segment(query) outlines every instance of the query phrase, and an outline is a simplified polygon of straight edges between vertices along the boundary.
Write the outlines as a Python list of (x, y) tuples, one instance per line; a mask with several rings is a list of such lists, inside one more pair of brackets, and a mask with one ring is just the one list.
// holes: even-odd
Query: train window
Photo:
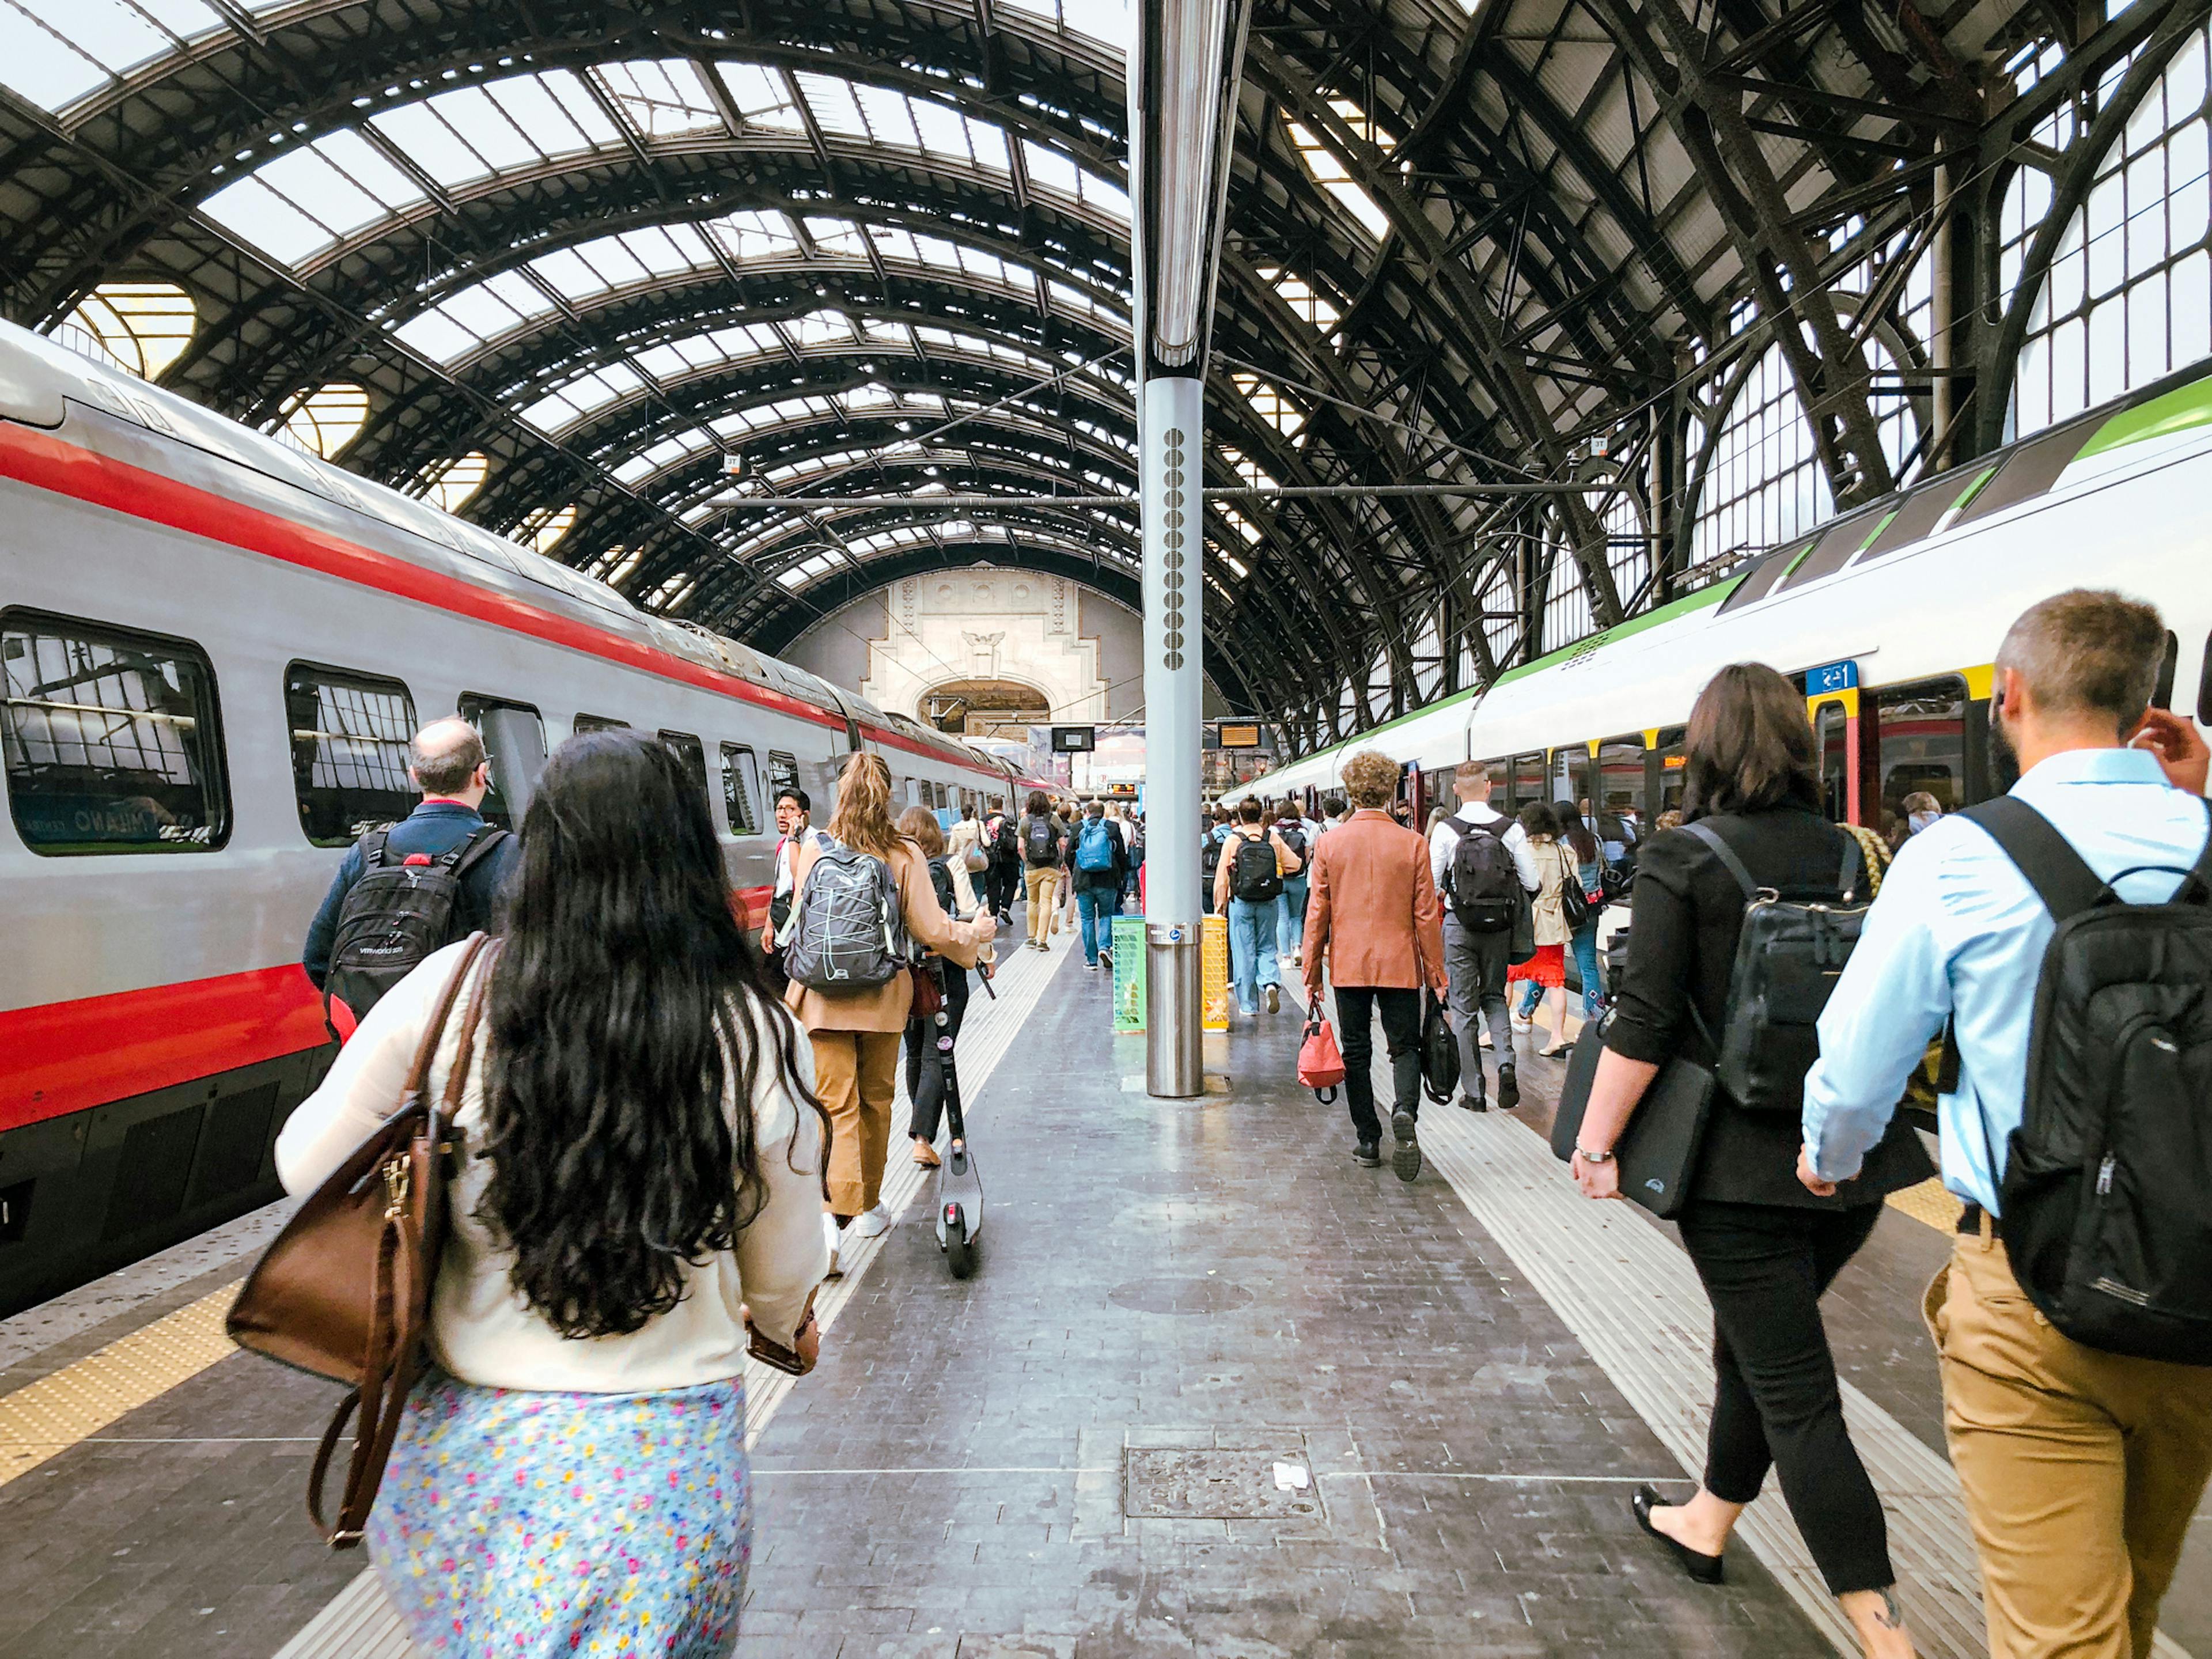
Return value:
[(4, 665), (4, 702), (0, 702), (0, 741), (13, 819), (27, 846), (46, 855), (215, 850), (228, 838), (229, 813), (213, 672), (204, 653), (186, 643), (20, 611), (0, 618), (0, 665)]
[(536, 707), (465, 692), (459, 700), (458, 713), (477, 728), (483, 738), (490, 765), (490, 786), (478, 810), (486, 821), (512, 830), (542, 772), (547, 754), (542, 717)]
[(1715, 614), (1725, 614), (1765, 597), (1791, 568), (1797, 559), (1812, 544), (1808, 540), (1766, 556), (1754, 565)]
[(678, 731), (662, 730), (658, 734), (661, 741), (675, 753), (691, 778), (702, 798), (708, 794), (708, 785), (704, 750), (700, 738), (694, 735)]
[(1820, 706), (1815, 732), (1824, 813), (1832, 823), (1841, 823), (1848, 821), (1850, 772), (1847, 714), (1842, 703), (1831, 702)]
[(2171, 710), (2174, 683), (2178, 666), (2179, 639), (2173, 631), (2168, 629), (2158, 678), (2151, 700), (2152, 707)]
[(1967, 524), (2045, 493), (2097, 429), (2102, 417), (2094, 417), (2063, 427), (2025, 443), (1999, 465), (1994, 477), (1966, 501), (1954, 521), (1956, 526)]
[(1905, 797), (1919, 792), (1931, 795), (1943, 812), (1954, 812), (1968, 803), (1965, 756), (1966, 691), (1963, 679), (1955, 676), (1882, 688), (1862, 697), (1862, 743), (1867, 742), (1866, 715), (1870, 709), (1879, 758), (1881, 829), (1894, 847), (1901, 844), (1906, 834)]
[(1957, 477), (1954, 476), (1933, 483), (1915, 491), (1888, 519), (1865, 550), (1863, 563), (1923, 539), (1933, 533), (1937, 524), (1959, 496)]
[(1601, 744), (1596, 762), (1597, 787), (1589, 792), (1592, 804), (1601, 814), (1628, 817), (1638, 833), (1645, 823), (1645, 747), (1640, 736), (1618, 738)]
[(324, 847), (349, 846), (367, 830), (405, 818), (414, 805), (415, 792), (409, 777), (409, 743), (416, 726), (415, 706), (404, 683), (295, 662), (287, 671), (285, 690), (295, 793), (302, 829), (312, 843)]
[(1541, 797), (1544, 775), (1544, 757), (1541, 752), (1522, 754), (1513, 757), (1510, 763), (1510, 799), (1516, 805)]
[(768, 761), (770, 801), (787, 789), (798, 789), (800, 786), (799, 766), (794, 756), (781, 751), (770, 751)]
[(578, 713), (572, 722), (572, 731), (575, 735), (604, 731), (629, 729), (629, 723), (618, 719), (583, 713)]
[(1884, 514), (1860, 514), (1834, 523), (1821, 536), (1809, 554), (1793, 566), (1772, 590), (1777, 592), (1792, 591), (1838, 571), (1897, 515), (1894, 510)]
[(759, 793), (760, 783), (757, 761), (751, 748), (724, 742), (720, 747), (726, 818), (732, 836), (750, 836), (760, 833), (760, 820), (757, 817), (753, 804)]

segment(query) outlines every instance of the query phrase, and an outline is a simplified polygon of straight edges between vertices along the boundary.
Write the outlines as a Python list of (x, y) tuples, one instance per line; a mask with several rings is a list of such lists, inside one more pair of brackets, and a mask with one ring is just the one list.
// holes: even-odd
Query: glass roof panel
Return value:
[(771, 66), (743, 62), (726, 62), (716, 64), (717, 71), (746, 129), (781, 132), (803, 132), (805, 125), (793, 91), (783, 70)]
[(645, 137), (664, 137), (723, 128), (722, 119), (696, 68), (684, 59), (670, 59), (650, 62), (601, 65), (594, 74), (623, 113)]
[(1130, 35), (1129, 9), (1126, 0), (998, 0), (1006, 9), (1040, 19), (1126, 54)]
[(226, 26), (219, 13), (197, 0), (0, 0), (0, 81), (38, 106), (56, 112), (141, 65), (179, 49), (185, 39)]

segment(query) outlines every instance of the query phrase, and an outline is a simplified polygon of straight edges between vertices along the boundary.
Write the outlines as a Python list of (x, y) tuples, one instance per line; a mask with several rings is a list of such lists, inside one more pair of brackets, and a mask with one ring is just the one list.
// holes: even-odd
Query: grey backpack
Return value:
[(817, 860), (810, 869), (779, 945), (787, 974), (810, 989), (833, 995), (874, 989), (890, 982), (908, 963), (908, 950), (894, 874), (885, 860), (824, 838)]

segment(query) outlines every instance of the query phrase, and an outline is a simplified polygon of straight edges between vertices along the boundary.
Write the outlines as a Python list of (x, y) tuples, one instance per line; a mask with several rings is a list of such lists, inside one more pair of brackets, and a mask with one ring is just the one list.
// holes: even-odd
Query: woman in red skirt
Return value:
[(1540, 1053), (1554, 1059), (1565, 1054), (1569, 1047), (1565, 1025), (1566, 1002), (1564, 975), (1565, 948), (1572, 934), (1565, 920), (1562, 893), (1565, 882), (1578, 879), (1572, 857), (1559, 842), (1559, 825), (1549, 805), (1538, 801), (1523, 807), (1519, 815), (1540, 878), (1540, 886), (1532, 897), (1536, 950), (1530, 960), (1508, 969), (1508, 983), (1524, 982), (1540, 988), (1549, 1006), (1548, 1027), (1551, 1041)]

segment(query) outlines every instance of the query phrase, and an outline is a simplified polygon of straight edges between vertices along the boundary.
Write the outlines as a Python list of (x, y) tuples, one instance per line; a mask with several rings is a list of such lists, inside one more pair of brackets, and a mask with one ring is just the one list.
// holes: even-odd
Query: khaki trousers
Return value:
[(890, 1141), (902, 1032), (817, 1030), (811, 1033), (816, 1066), (816, 1092), (831, 1119), (826, 1182), (830, 1210), (839, 1215), (858, 1216), (879, 1201)]
[(1924, 1306), (1941, 1358), (1948, 1445), (1976, 1536), (1983, 1571), (1990, 1652), (1998, 1659), (2149, 1659), (2160, 1603), (2172, 1579), (2192, 1514), (2212, 1473), (2212, 1370), (2111, 1354), (2075, 1344), (2053, 1329), (2022, 1292), (1999, 1240), (1964, 1235), (1929, 1289)]
[(1060, 873), (1057, 866), (1028, 867), (1025, 873), (1027, 915), (1030, 939), (1035, 943), (1048, 943)]

